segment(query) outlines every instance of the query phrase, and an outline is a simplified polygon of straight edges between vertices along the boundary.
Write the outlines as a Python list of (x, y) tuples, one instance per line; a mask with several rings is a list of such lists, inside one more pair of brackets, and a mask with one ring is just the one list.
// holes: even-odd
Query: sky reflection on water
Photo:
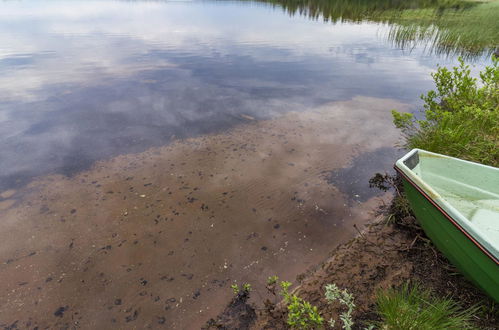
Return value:
[(355, 24), (351, 23), (332, 24), (314, 21), (298, 16), (290, 17), (281, 10), (265, 4), (203, 1), (198, 2), (23, 1), (0, 3), (0, 164), (0, 190), (26, 183), (34, 176), (54, 172), (71, 174), (88, 167), (95, 161), (119, 154), (142, 151), (148, 147), (167, 143), (173, 138), (192, 136), (218, 131), (245, 121), (241, 114), (261, 119), (273, 117), (288, 111), (300, 111), (332, 101), (346, 100), (358, 95), (395, 99), (417, 106), (420, 94), (433, 86), (429, 74), (437, 63), (446, 65), (456, 63), (455, 59), (425, 55), (419, 48), (409, 51), (394, 48), (385, 38), (389, 27), (370, 23)]

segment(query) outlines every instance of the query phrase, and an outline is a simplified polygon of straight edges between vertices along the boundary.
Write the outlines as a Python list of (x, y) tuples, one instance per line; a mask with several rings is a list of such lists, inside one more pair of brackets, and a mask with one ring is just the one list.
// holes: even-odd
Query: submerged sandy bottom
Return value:
[(325, 179), (325, 173), (348, 166), (355, 156), (393, 145), (399, 135), (392, 127), (389, 108), (405, 109), (403, 105), (392, 100), (358, 97), (352, 100), (330, 104), (301, 113), (290, 113), (275, 119), (257, 122), (248, 118), (248, 123), (224, 133), (183, 140), (138, 154), (123, 155), (97, 164), (90, 170), (70, 178), (57, 175), (42, 177), (20, 191), (5, 191), (0, 197), (0, 326), (36, 327), (129, 328), (159, 327), (180, 328), (199, 328), (206, 320), (220, 312), (231, 293), (230, 285), (235, 281), (253, 283), (256, 300), (267, 277), (275, 274), (289, 280), (326, 257), (331, 249), (355, 234), (353, 224), (365, 223), (379, 200), (372, 198), (363, 203), (353, 202)]

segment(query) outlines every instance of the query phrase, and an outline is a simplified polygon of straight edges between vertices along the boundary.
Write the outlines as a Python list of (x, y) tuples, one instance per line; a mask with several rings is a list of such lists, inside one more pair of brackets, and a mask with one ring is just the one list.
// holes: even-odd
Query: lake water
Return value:
[[(330, 23), (290, 14), (278, 7), (246, 1), (9, 1), (0, 3), (0, 227), (0, 326), (109, 328), (138, 327), (196, 328), (219, 311), (230, 295), (230, 283), (247, 281), (261, 290), (267, 277), (276, 274), (290, 280), (326, 257), (332, 247), (356, 235), (352, 224), (362, 224), (373, 218), (371, 212), (379, 202), (376, 192), (368, 190), (368, 178), (377, 171), (389, 171), (400, 152), (393, 147), (401, 137), (391, 124), (390, 109), (416, 111), (421, 105), (419, 95), (433, 87), (430, 75), (438, 65), (456, 65), (456, 57), (433, 55), (423, 47), (400, 49), (388, 40), (390, 25), (371, 23)], [(475, 72), (488, 62), (485, 58), (477, 58)]]

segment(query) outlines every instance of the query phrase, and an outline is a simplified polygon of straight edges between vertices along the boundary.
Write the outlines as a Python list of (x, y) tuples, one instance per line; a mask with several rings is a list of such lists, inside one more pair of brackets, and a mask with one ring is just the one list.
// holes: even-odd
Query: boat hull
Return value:
[(495, 261), (484, 251), (473, 240), (465, 231), (456, 224), (448, 214), (443, 210), (408, 178), (402, 173), (398, 171), (402, 175), (405, 192), (412, 208), (422, 228), (438, 249), (471, 281), (485, 292), (497, 302), (499, 302), (499, 267)]

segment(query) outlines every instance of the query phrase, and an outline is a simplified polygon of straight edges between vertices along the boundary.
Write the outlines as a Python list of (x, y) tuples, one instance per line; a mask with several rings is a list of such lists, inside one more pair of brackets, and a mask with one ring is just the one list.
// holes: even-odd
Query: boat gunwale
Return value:
[[(446, 211), (442, 206), (441, 206), (425, 191), (416, 183), (400, 168), (397, 165), (398, 162), (403, 161), (410, 157), (415, 153), (422, 151), (427, 152), (420, 149), (413, 149), (407, 154), (403, 157), (394, 165), (394, 169), (406, 180), (420, 193), (442, 214), (458, 229), (481, 250), (485, 254), (494, 261), (496, 265), (499, 265), (499, 258), (498, 258), (474, 237), (460, 224), (450, 215)], [(424, 185), (426, 189), (429, 189), (431, 193), (435, 195), (435, 197), (441, 199), (440, 195), (437, 193), (423, 181), (421, 180)], [(452, 158), (452, 157), (441, 155), (442, 158)], [(487, 165), (480, 164), (479, 165), (485, 166)], [(470, 162), (474, 164), (476, 163)]]

